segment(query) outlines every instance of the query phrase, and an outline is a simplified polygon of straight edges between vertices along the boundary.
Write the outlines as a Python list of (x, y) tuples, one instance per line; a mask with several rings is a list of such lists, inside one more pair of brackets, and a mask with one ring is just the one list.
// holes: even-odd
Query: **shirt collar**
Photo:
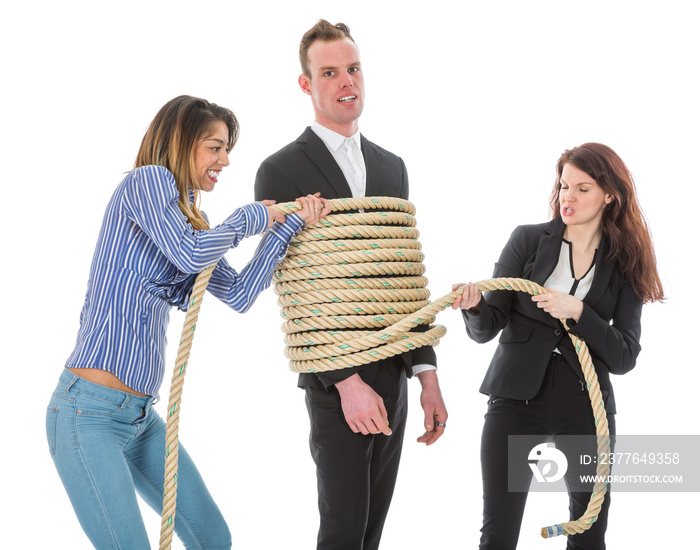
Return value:
[[(344, 143), (347, 138), (340, 134), (329, 129), (314, 121), (311, 126), (312, 129), (317, 135), (331, 151), (337, 151)], [(361, 150), (361, 135), (359, 130), (348, 138), (354, 141), (359, 150)]]

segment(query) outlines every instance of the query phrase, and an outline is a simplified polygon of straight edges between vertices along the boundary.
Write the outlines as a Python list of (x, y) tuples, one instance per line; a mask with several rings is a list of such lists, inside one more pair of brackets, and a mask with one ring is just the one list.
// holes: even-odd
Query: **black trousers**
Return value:
[[(509, 492), (509, 456), (508, 435), (541, 436), (541, 442), (556, 441), (559, 435), (595, 435), (595, 424), (587, 391), (575, 372), (559, 354), (554, 353), (550, 362), (542, 385), (536, 397), (527, 402), (491, 396), (482, 433), (481, 458), (484, 499), (483, 522), (480, 550), (516, 550), (525, 505), (528, 492)], [(607, 524), (610, 495), (608, 491), (597, 520), (590, 529), (580, 534), (566, 537), (566, 549), (571, 550), (605, 550), (604, 538)], [(582, 486), (578, 477), (582, 467), (571, 463), (565, 478), (569, 494), (569, 507), (570, 519), (578, 519), (584, 512), (588, 504), (593, 484)], [(527, 453), (515, 459), (511, 456), (510, 465), (517, 464), (517, 476), (527, 476), (528, 484), (533, 474), (527, 463)], [(615, 415), (607, 415), (611, 437), (615, 434)], [(584, 473), (595, 474), (594, 464)], [(543, 525), (558, 518), (543, 518)]]
[(305, 388), (307, 409), (310, 417), (310, 449), (317, 468), (318, 500), (320, 522), (317, 550), (376, 550), (379, 546), (382, 532), (393, 494), (399, 465), (407, 415), (407, 389), (402, 360), (396, 356), (375, 365), (368, 365), (361, 376), (383, 399), (388, 415), (392, 435), (365, 435), (353, 433), (344, 418), (339, 395), (335, 387), (328, 391), (322, 388)]

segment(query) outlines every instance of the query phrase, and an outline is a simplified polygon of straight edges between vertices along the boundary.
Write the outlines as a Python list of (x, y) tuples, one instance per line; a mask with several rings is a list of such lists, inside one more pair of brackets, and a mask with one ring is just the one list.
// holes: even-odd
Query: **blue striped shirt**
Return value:
[(254, 203), (237, 209), (220, 225), (205, 231), (194, 230), (178, 207), (178, 193), (173, 175), (165, 167), (146, 166), (132, 170), (118, 186), (107, 207), (90, 270), (87, 293), (80, 317), (80, 325), (76, 345), (66, 364), (70, 368), (96, 368), (108, 371), (134, 390), (157, 397), (165, 371), (166, 332), (172, 305), (185, 311), (194, 280), (202, 269), (218, 261), (206, 290), (238, 312), (245, 312), (250, 308), (260, 292), (269, 286), (276, 265), (284, 258), (288, 244), (304, 224), (297, 214), (290, 214), (284, 224), (275, 223), (264, 235), (251, 260), (238, 274), (222, 256), (245, 238), (262, 232), (267, 228), (268, 215), (264, 204)]

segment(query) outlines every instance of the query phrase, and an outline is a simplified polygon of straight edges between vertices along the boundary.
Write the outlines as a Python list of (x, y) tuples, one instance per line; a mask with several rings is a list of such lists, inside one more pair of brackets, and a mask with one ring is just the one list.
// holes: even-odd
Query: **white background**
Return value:
[[(303, 2), (90, 2), (41, 0), (3, 11), (0, 36), (2, 115), (0, 142), (4, 187), (3, 287), (2, 470), (0, 490), (0, 548), (89, 549), (48, 454), (44, 429), (45, 407), (75, 339), (95, 239), (108, 198), (133, 161), (146, 126), (166, 100), (183, 93), (204, 97), (235, 110), (243, 133), (214, 194), (203, 197), (203, 207), (215, 223), (252, 197), (255, 172), (264, 158), (298, 136), (313, 117), (309, 99), (297, 87), (299, 39), (318, 18), (348, 23), (361, 50), (368, 99), (360, 128), (367, 137), (403, 157), (408, 167), (433, 297), (445, 295), (453, 282), (487, 279), (505, 241), (515, 225), (545, 221), (556, 160), (563, 150), (587, 141), (599, 141), (615, 148), (633, 172), (654, 239), (668, 302), (644, 307), (642, 353), (633, 372), (615, 379), (619, 434), (697, 434), (698, 358), (694, 348), (698, 300), (696, 286), (699, 125), (698, 22), (692, 2), (444, 1)], [(246, 316), (238, 315), (208, 296), (201, 314), (184, 394), (181, 434), (229, 522), (237, 549), (313, 549), (317, 525), (315, 476), (307, 445), (308, 423), (302, 393), (282, 354), (281, 318), (270, 289)], [(439, 315), (449, 332), (438, 348), (441, 383), (450, 414), (447, 434), (430, 449), (413, 442), (423, 432), (417, 381), (410, 381), (411, 410), (398, 486), (383, 537), (383, 548), (476, 548), (481, 520), (479, 441), (486, 400), (477, 390), (496, 343), (479, 346), (466, 337), (459, 314), (450, 310)], [(688, 548), (697, 507), (694, 493), (614, 493), (608, 533), (609, 548)], [(568, 519), (565, 494), (531, 494), (521, 535), (521, 549), (562, 548), (564, 540), (540, 540), (539, 527)], [(184, 314), (174, 312), (170, 329), (168, 381)], [(257, 238), (227, 256), (242, 268)], [(159, 516), (143, 510), (157, 548)]]

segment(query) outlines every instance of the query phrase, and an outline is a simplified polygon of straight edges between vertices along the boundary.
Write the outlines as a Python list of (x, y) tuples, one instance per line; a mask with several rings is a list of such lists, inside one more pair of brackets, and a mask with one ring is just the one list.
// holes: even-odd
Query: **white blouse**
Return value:
[[(576, 279), (574, 273), (572, 244), (563, 238), (558, 262), (554, 270), (550, 276), (545, 282), (544, 286), (550, 289), (566, 293), (572, 295), (580, 300), (584, 298), (590, 289), (593, 281), (595, 270), (595, 255), (591, 265), (582, 278)], [(555, 347), (554, 352), (560, 353), (559, 349)]]
[(562, 243), (558, 262), (554, 270), (550, 276), (545, 282), (544, 286), (550, 289), (566, 293), (572, 295), (580, 300), (584, 299), (591, 287), (594, 278), (595, 270), (595, 256), (591, 265), (582, 278), (576, 279), (574, 274), (572, 246), (569, 241), (562, 239)]

